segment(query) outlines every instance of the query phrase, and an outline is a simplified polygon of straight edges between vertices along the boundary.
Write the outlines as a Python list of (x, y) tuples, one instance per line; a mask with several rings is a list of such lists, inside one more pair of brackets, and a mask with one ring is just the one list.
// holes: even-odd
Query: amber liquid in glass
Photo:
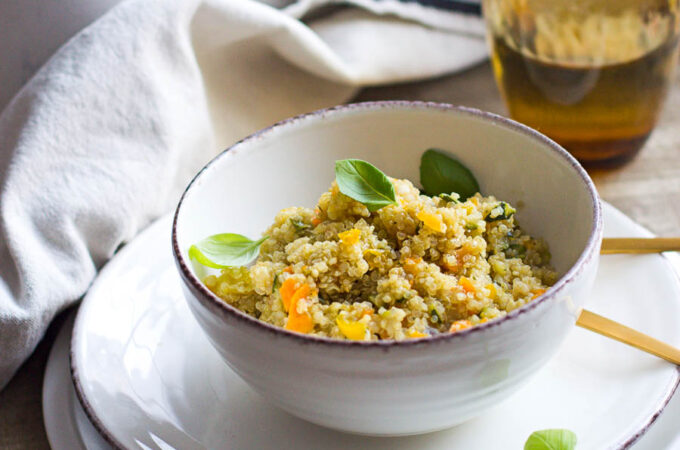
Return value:
[(673, 69), (677, 62), (677, 35), (639, 58), (615, 64), (592, 66), (547, 62), (525, 54), (508, 45), (504, 38), (496, 36), (492, 40), (492, 61), (497, 79), (511, 116), (553, 138), (586, 165), (616, 165), (631, 159), (643, 145), (653, 128), (665, 97)]

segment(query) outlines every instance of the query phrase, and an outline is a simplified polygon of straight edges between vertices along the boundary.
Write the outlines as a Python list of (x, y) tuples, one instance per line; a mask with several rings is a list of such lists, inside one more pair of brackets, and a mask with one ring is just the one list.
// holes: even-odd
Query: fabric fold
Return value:
[[(412, 5), (391, 4), (392, 11), (380, 11), (389, 2), (365, 0), (314, 20), (300, 22), (291, 11), (302, 15), (322, 2), (279, 9), (251, 0), (125, 0), (65, 44), (10, 103), (0, 116), (0, 387), (4, 387), (21, 363), (31, 354), (54, 315), (82, 297), (103, 263), (150, 222), (172, 208), (190, 177), (216, 153), (247, 134), (289, 116), (348, 101), (360, 86), (421, 78), (459, 70), (486, 58), (483, 38), (462, 27), (441, 28), (418, 18)], [(468, 24), (480, 18), (460, 17)]]

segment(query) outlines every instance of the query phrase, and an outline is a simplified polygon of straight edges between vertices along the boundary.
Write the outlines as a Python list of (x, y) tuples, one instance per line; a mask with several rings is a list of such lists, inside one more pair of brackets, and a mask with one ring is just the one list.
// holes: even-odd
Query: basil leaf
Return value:
[(393, 184), (385, 174), (371, 164), (365, 161), (356, 159), (347, 159), (335, 161), (335, 171), (336, 179), (340, 192), (349, 197), (363, 204), (372, 212), (376, 211), (388, 205), (397, 203)]
[(469, 169), (458, 161), (438, 150), (434, 149), (429, 149), (421, 156), (420, 173), (420, 181), (427, 194), (431, 196), (448, 193), (458, 193), (462, 199), (465, 200), (480, 191), (479, 184)]
[(258, 256), (260, 246), (269, 236), (265, 236), (257, 241), (253, 241), (246, 237), (238, 234), (227, 233), (210, 236), (191, 246), (189, 250), (189, 257), (196, 260), (202, 265), (213, 268), (221, 268), (239, 266), (245, 266)]
[(524, 446), (524, 450), (572, 450), (575, 448), (577, 441), (577, 437), (575, 433), (569, 430), (563, 429), (548, 429), (533, 432), (527, 440)]

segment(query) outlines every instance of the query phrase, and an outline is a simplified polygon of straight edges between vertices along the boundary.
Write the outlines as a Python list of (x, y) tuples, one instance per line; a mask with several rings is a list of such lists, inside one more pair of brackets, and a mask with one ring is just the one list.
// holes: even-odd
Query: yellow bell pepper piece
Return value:
[(458, 320), (454, 322), (453, 322), (449, 330), (449, 331), (453, 333), (456, 332), (463, 330), (472, 326), (472, 323), (468, 320)]
[(473, 293), (477, 290), (476, 289), (472, 281), (469, 279), (465, 277), (460, 277), (458, 284), (463, 288), (466, 293)]
[(485, 286), (489, 291), (489, 296), (491, 299), (495, 299), (497, 296), (497, 290), (494, 284), (492, 283), (490, 283)]
[(409, 333), (409, 337), (414, 338), (421, 338), (428, 337), (428, 335), (424, 333), (414, 330)]
[(338, 235), (343, 244), (348, 245), (352, 245), (358, 242), (360, 238), (361, 232), (359, 229), (354, 228), (340, 233)]
[(336, 318), (336, 322), (342, 334), (347, 338), (351, 340), (365, 340), (366, 336), (366, 332), (367, 328), (365, 323), (359, 322), (350, 322), (339, 316)]

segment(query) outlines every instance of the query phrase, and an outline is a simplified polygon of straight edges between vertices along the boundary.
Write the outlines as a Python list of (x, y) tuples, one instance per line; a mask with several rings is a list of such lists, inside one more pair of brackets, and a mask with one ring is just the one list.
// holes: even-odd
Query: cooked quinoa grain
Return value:
[(340, 339), (367, 340), (420, 338), (442, 333), (455, 332), (502, 316), (539, 296), (556, 281), (556, 273), (549, 265), (549, 253), (546, 244), (523, 233), (516, 223), (512, 206), (493, 197), (474, 196), (463, 202), (452, 196), (431, 197), (423, 195), (407, 180), (392, 179), (398, 202), (371, 213), (366, 206), (340, 193), (335, 182), (321, 197), (315, 209), (293, 207), (281, 210), (265, 234), (271, 236), (261, 246), (258, 259), (251, 267), (227, 268), (218, 276), (208, 276), (204, 281), (207, 287), (227, 303), (265, 322), (297, 332)]

